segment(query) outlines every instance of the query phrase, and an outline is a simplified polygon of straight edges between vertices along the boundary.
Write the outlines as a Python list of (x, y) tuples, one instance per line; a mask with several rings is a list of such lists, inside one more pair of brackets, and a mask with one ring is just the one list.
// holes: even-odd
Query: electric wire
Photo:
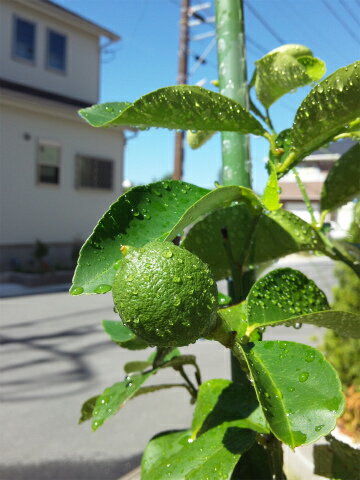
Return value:
[(245, 5), (252, 13), (258, 20), (268, 31), (280, 44), (286, 44), (285, 40), (281, 38), (278, 34), (263, 18), (248, 0), (246, 3), (245, 1)]
[[(305, 29), (312, 38), (314, 36), (314, 32), (316, 31), (316, 35), (315, 39), (318, 40), (319, 49), (323, 50), (324, 48), (322, 42), (320, 44), (319, 42), (322, 38), (326, 45), (328, 45), (329, 41), (334, 40), (333, 37), (329, 37), (325, 35), (322, 31), (315, 27), (311, 25), (311, 15), (306, 16), (305, 20), (302, 20), (302, 10), (297, 9), (297, 2), (285, 2), (285, 4), (288, 8), (288, 11), (300, 22), (301, 26), (301, 30)], [(332, 51), (334, 53), (342, 60), (343, 58), (343, 53), (339, 48), (337, 43), (333, 42)], [(313, 42), (310, 43), (313, 45)]]
[(328, 10), (334, 17), (342, 26), (347, 33), (358, 43), (360, 43), (360, 41), (357, 36), (349, 27), (350, 26), (346, 24), (333, 9), (333, 7), (326, 1), (328, 0), (323, 0), (323, 4), (325, 5)]
[(344, 0), (339, 0), (340, 2), (340, 3), (344, 9), (349, 15), (356, 24), (360, 27), (360, 22), (357, 18), (353, 12), (349, 13), (350, 8), (349, 7), (345, 2)]

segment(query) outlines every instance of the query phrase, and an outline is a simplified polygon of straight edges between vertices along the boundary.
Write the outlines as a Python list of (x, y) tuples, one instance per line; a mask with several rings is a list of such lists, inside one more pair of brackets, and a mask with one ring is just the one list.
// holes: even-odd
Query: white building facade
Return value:
[(98, 102), (99, 87), (100, 41), (105, 38), (107, 42), (119, 41), (119, 36), (46, 0), (0, 0), (0, 103), (1, 213), (0, 238), (2, 255), (0, 269), (5, 270), (25, 266), (31, 259), (37, 239), (49, 246), (49, 261), (66, 264), (70, 263), (72, 250), (88, 236), (96, 222), (107, 208), (122, 192), (123, 159), (125, 138), (123, 129), (95, 129), (87, 125), (77, 114), (78, 109)]
[[(328, 173), (335, 161), (339, 159), (339, 157), (355, 144), (352, 140), (346, 139), (331, 144), (326, 148), (322, 148), (308, 156), (301, 162), (297, 168), (298, 173), (305, 187), (314, 210), (314, 215), (318, 221), (320, 217), (320, 200), (322, 187)], [(281, 190), (281, 199), (283, 206), (307, 222), (311, 223), (311, 218), (304, 202), (294, 174), (290, 171), (279, 183)], [(352, 221), (354, 202), (348, 202), (347, 204), (332, 212), (327, 216), (326, 221), (330, 222), (331, 230), (331, 236), (334, 238), (341, 238), (345, 237)]]

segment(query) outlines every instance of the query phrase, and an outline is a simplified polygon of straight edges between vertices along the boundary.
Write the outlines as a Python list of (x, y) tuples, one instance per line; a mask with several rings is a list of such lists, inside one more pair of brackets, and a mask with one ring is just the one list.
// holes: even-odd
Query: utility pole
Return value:
[[(188, 69), (187, 67), (188, 61), (188, 45), (189, 41), (188, 18), (190, 0), (181, 0), (180, 38), (179, 41), (178, 64), (178, 69), (177, 84), (187, 84)], [(173, 179), (177, 180), (181, 180), (183, 173), (184, 147), (184, 131), (180, 131), (175, 133), (175, 151), (174, 164)]]

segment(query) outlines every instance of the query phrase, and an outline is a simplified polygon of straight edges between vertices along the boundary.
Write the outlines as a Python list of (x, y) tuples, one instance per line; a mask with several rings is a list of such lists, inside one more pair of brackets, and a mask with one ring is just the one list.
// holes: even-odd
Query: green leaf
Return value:
[[(360, 338), (360, 315), (356, 313), (352, 313), (348, 312), (331, 310), (322, 311), (299, 316), (291, 317), (291, 324), (311, 324), (320, 327), (330, 328), (343, 337)], [(279, 324), (283, 323), (283, 320), (276, 321), (272, 320), (267, 323), (262, 323), (261, 326)]]
[(344, 400), (341, 390), (341, 384), (335, 371), (320, 352), (311, 347), (293, 342), (273, 341), (261, 341), (247, 344), (243, 347), (259, 401), (272, 431), (277, 438), (293, 448), (305, 444), (312, 443), (333, 430), (336, 424), (336, 419), (341, 415), (344, 405)]
[(253, 389), (245, 391), (243, 386), (228, 380), (222, 379), (213, 379), (202, 384), (199, 389), (192, 424), (192, 440), (204, 434), (207, 431), (218, 426), (225, 422), (233, 421), (237, 421), (237, 426), (241, 428), (248, 428), (261, 433), (268, 433), (269, 431), (265, 418), (256, 398), (255, 393)]
[(290, 154), (278, 168), (278, 173), (283, 175), (301, 161), (304, 157), (331, 140), (337, 135), (347, 130), (346, 126), (360, 116), (360, 62), (358, 61), (346, 67), (341, 68), (314, 87), (303, 101), (297, 111), (292, 129), (293, 150)]
[(155, 437), (151, 440), (145, 450), (142, 461), (141, 480), (162, 480), (167, 477), (173, 480), (203, 480), (207, 478), (217, 479), (229, 477), (242, 453), (249, 449), (254, 442), (254, 432), (233, 426), (233, 422), (227, 422), (208, 431), (192, 442), (188, 431), (165, 433)]
[(125, 373), (129, 374), (132, 373), (137, 372), (141, 372), (147, 369), (152, 367), (152, 362), (150, 361), (132, 361), (126, 363), (123, 368), (124, 368)]
[(232, 300), (232, 298), (231, 297), (220, 292), (218, 294), (218, 303), (220, 306), (227, 305), (231, 304)]
[(84, 402), (81, 408), (81, 415), (78, 422), (80, 424), (92, 418), (93, 411), (95, 407), (96, 402), (99, 396), (95, 396), (88, 399), (88, 400)]
[(193, 223), (201, 216), (216, 208), (229, 204), (234, 201), (244, 200), (257, 209), (261, 208), (261, 203), (257, 196), (251, 190), (244, 187), (232, 186), (218, 188), (212, 191), (207, 190), (179, 181), (163, 181), (144, 186), (135, 187), (131, 189), (114, 203), (99, 221), (94, 231), (86, 241), (81, 250), (70, 293), (74, 295), (85, 293), (105, 293), (111, 290), (116, 271), (121, 267), (121, 260), (120, 245), (127, 245), (140, 247), (153, 240), (171, 240), (189, 224)]
[(145, 394), (152, 393), (157, 391), (169, 389), (182, 387), (183, 388), (188, 388), (188, 386), (184, 383), (182, 384), (159, 384), (142, 387), (138, 390), (137, 391), (134, 396), (135, 397)]
[(325, 62), (316, 57), (310, 56), (302, 56), (297, 58), (298, 62), (303, 65), (306, 70), (307, 75), (310, 77), (313, 82), (317, 82), (325, 75), (326, 71), (326, 67)]
[(245, 335), (248, 326), (247, 319), (247, 303), (245, 300), (244, 302), (234, 305), (229, 306), (218, 310), (218, 314), (226, 325), (229, 331), (236, 331), (236, 337), (240, 340), (243, 335)]
[(306, 222), (294, 214), (282, 209), (262, 215), (257, 225), (255, 238), (252, 244), (250, 253), (248, 257), (248, 263), (253, 265), (282, 257), (294, 253), (305, 251), (321, 251), (326, 253), (326, 247), (323, 243), (316, 230)]
[(193, 149), (197, 149), (199, 148), (207, 142), (216, 132), (206, 131), (187, 131), (187, 135), (186, 136), (188, 145)]
[(265, 208), (271, 211), (278, 210), (282, 205), (280, 202), (280, 193), (277, 175), (276, 170), (272, 162), (269, 162), (270, 169), (270, 173), (265, 189), (262, 199)]
[(290, 268), (282, 268), (272, 271), (257, 281), (250, 290), (247, 300), (247, 306), (248, 322), (249, 326), (256, 327), (275, 323), (315, 312), (330, 309), (325, 295), (316, 285), (313, 281), (309, 279), (301, 272)]
[(146, 374), (139, 374), (128, 377), (123, 382), (118, 382), (105, 389), (104, 392), (97, 397), (96, 403), (92, 413), (93, 422), (92, 423), (92, 429), (95, 431), (109, 418), (117, 412), (124, 405), (126, 401), (133, 397), (137, 392), (145, 381), (155, 372), (155, 370)]
[(106, 333), (110, 336), (111, 340), (119, 345), (124, 348), (131, 350), (139, 350), (147, 348), (148, 344), (134, 333), (120, 321), (115, 321), (103, 320), (102, 325)]
[(325, 445), (314, 445), (314, 473), (328, 478), (333, 478), (339, 480), (360, 480), (360, 471), (359, 467), (360, 463), (360, 450), (342, 442), (331, 436), (329, 438), (329, 444)]
[(80, 116), (86, 120), (89, 124), (95, 127), (114, 126), (120, 125), (144, 128), (149, 127), (160, 127), (173, 129), (190, 130), (230, 131), (245, 133), (252, 133), (256, 135), (262, 135), (265, 131), (260, 123), (246, 110), (237, 102), (218, 93), (196, 86), (179, 85), (159, 89), (140, 98), (132, 104), (124, 103), (109, 103), (97, 105), (80, 110)]
[(360, 193), (360, 144), (357, 143), (339, 158), (334, 164), (330, 170), (323, 185), (321, 195), (321, 210), (333, 210), (341, 206), (351, 200)]
[(267, 109), (278, 99), (285, 94), (297, 88), (318, 80), (324, 75), (326, 69), (323, 61), (312, 56), (312, 52), (307, 47), (300, 45), (293, 45), (289, 44), (281, 47), (270, 52), (256, 62), (256, 72), (255, 85), (257, 97)]
[(271, 260), (293, 253), (312, 250), (317, 251), (325, 250), (325, 246), (314, 228), (310, 225), (292, 213), (281, 209), (260, 215), (244, 204), (238, 204), (215, 211), (194, 225), (182, 243), (185, 248), (198, 256), (208, 264), (217, 280), (231, 276), (231, 270), (225, 248), (221, 229), (226, 227), (228, 234), (228, 239), (235, 262), (239, 265), (252, 265)]

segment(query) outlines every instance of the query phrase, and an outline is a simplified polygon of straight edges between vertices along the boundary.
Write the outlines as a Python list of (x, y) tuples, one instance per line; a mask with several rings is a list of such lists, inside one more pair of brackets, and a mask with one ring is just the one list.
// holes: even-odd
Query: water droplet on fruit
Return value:
[(308, 352), (305, 358), (305, 361), (309, 363), (314, 361), (315, 357), (315, 353), (313, 352)]
[(166, 258), (170, 258), (174, 255), (173, 254), (170, 250), (166, 250), (163, 254), (163, 257)]
[(118, 260), (114, 263), (113, 268), (116, 270), (118, 270), (121, 264), (121, 260)]
[(180, 306), (181, 302), (180, 298), (176, 296), (175, 296), (173, 301), (173, 305), (177, 307)]
[(295, 391), (295, 387), (291, 386), (290, 386), (288, 387), (287, 388), (288, 392), (294, 392)]
[(325, 426), (322, 424), (321, 425), (317, 425), (315, 428), (315, 431), (318, 432)]

